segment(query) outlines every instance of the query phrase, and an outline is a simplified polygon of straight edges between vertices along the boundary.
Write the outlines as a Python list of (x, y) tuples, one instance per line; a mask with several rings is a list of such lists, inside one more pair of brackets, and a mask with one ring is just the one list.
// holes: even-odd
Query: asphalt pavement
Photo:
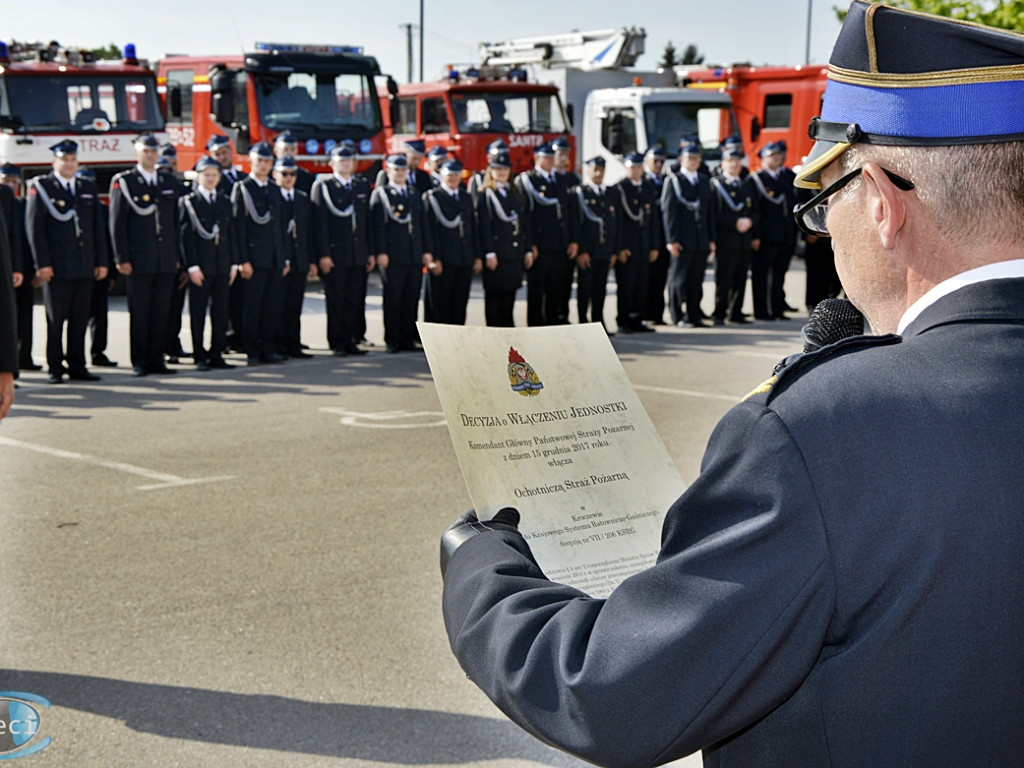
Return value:
[[(315, 282), (306, 297), (302, 334), (314, 357), (275, 365), (200, 373), (186, 360), (175, 376), (130, 377), (126, 300), (111, 299), (109, 356), (120, 363), (97, 383), (49, 385), (44, 372), (23, 374), (11, 415), (0, 427), (0, 583), (4, 607), (0, 635), (0, 689), (44, 697), (39, 733), (53, 739), (47, 748), (19, 760), (26, 767), (146, 766), (203, 768), (441, 766), (579, 766), (584, 764), (535, 740), (505, 718), (464, 676), (448, 649), (440, 614), (439, 534), (469, 503), (423, 353), (384, 353), (379, 284), (373, 279), (367, 307), (369, 355), (334, 359), (326, 348), (324, 302)], [(786, 321), (697, 329), (660, 328), (654, 333), (614, 336), (613, 345), (686, 483), (695, 479), (706, 440), (720, 416), (769, 376), (776, 361), (799, 349), (804, 313)], [(803, 273), (798, 262), (788, 277), (788, 301), (802, 307)], [(482, 291), (475, 281), (468, 322), (483, 325)], [(35, 360), (44, 361), (45, 318), (37, 305)], [(705, 283), (705, 311), (711, 310), (714, 283)], [(525, 305), (520, 297), (516, 321), (525, 325)], [(187, 316), (180, 339), (190, 350)], [(697, 755), (678, 765), (700, 765)], [(614, 318), (613, 294), (605, 313)]]

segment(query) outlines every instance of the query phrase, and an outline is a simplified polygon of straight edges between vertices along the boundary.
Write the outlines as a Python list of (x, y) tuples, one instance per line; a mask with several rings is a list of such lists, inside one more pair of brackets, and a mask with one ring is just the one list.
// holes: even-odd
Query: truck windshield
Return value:
[(462, 133), (480, 133), (489, 132), (510, 133), (565, 132), (567, 128), (559, 99), (555, 94), (535, 94), (505, 93), (498, 91), (488, 93), (453, 94), (451, 99), (458, 131)]
[(674, 102), (650, 102), (644, 105), (644, 116), (648, 147), (661, 146), (666, 150), (667, 157), (676, 159), (681, 137), (697, 133), (704, 150), (704, 156), (706, 160), (720, 159), (720, 140), (737, 132), (730, 107), (722, 105), (697, 103), (689, 101)]
[(117, 75), (17, 75), (10, 73), (0, 78), (0, 115), (8, 125), (28, 131), (50, 130), (74, 133), (100, 133), (113, 130), (138, 132), (164, 129), (154, 79), (150, 77)]
[(333, 74), (293, 72), (286, 75), (256, 75), (260, 121), (265, 127), (280, 130), (291, 128), (363, 133), (368, 132), (375, 133), (383, 127), (373, 84), (365, 74)]

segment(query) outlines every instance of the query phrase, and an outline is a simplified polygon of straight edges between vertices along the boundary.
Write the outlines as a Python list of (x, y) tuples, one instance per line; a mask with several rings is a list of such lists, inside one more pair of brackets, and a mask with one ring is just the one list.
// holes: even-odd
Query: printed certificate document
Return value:
[(486, 520), (504, 506), (514, 506), (521, 514), (520, 529), (548, 578), (569, 584), (595, 597), (606, 597), (622, 579), (655, 563), (664, 514), (685, 488), (683, 481), (631, 385), (610, 342), (599, 323), (535, 328), (486, 328), (419, 323), (419, 330), (463, 475), (479, 519)]

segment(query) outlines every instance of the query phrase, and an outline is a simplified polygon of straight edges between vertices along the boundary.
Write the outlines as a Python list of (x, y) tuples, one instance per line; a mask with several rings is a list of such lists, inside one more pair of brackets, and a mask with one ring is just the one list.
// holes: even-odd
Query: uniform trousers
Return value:
[(568, 279), (565, 262), (571, 263), (563, 248), (540, 248), (539, 253), (532, 267), (527, 272), (527, 322), (529, 326), (568, 324), (568, 301), (563, 308), (562, 301), (565, 290), (565, 283)]
[(506, 291), (486, 290), (484, 298), (485, 322), (488, 327), (514, 327), (514, 308), (516, 291)]
[(88, 327), (91, 335), (90, 356), (94, 359), (105, 352), (108, 342), (108, 327), (109, 293), (110, 279), (105, 279), (93, 282), (91, 293), (90, 312)]
[(579, 323), (596, 322), (604, 323), (603, 316), (603, 311), (607, 290), (607, 283), (610, 266), (610, 261), (592, 259), (587, 269), (578, 268), (576, 273), (577, 289), (577, 311)]
[(43, 296), (47, 322), (47, 340), (46, 353), (48, 370), (52, 374), (62, 374), (64, 370), (64, 328), (67, 324), (67, 356), (68, 369), (72, 374), (86, 371), (85, 336), (88, 321), (92, 282), (90, 278), (66, 279), (55, 278), (43, 284)]
[(180, 335), (186, 292), (185, 286), (179, 288), (183, 272), (179, 271), (175, 278), (175, 283), (172, 292), (168, 315), (166, 351), (168, 356), (177, 357), (181, 351)]
[(383, 290), (383, 309), (385, 342), (387, 346), (408, 349), (413, 348), (417, 337), (416, 324), (420, 287), (422, 276), (422, 267), (418, 266), (390, 265), (386, 270), (386, 280)]
[(307, 284), (308, 271), (292, 269), (283, 279), (284, 285), (284, 292), (282, 318), (282, 333), (284, 350), (289, 353), (301, 352), (301, 315), (305, 292)]
[(646, 253), (632, 252), (626, 261), (618, 261), (615, 267), (617, 306), (617, 323), (620, 327), (635, 328), (641, 323), (647, 293), (648, 259)]
[(665, 292), (671, 256), (663, 245), (659, 250), (657, 260), (649, 265), (647, 292), (644, 308), (643, 318), (651, 322), (664, 323), (665, 297)]
[(749, 264), (749, 251), (745, 249), (736, 249), (717, 247), (715, 255), (715, 302), (714, 317), (719, 320), (729, 319), (734, 321), (740, 319), (745, 295), (745, 289)]
[(441, 274), (428, 273), (429, 293), (432, 309), (433, 322), (447, 324), (464, 325), (466, 321), (466, 314), (470, 291), (472, 275), (472, 268), (468, 266), (454, 266), (444, 265)]
[(329, 347), (333, 350), (345, 350), (362, 339), (365, 328), (361, 325), (365, 295), (366, 270), (359, 266), (336, 266), (327, 274), (321, 274), (326, 299), (327, 317), (327, 339)]
[(132, 365), (150, 369), (163, 367), (167, 333), (167, 322), (172, 293), (175, 285), (176, 273), (163, 273), (141, 274), (133, 272), (126, 280), (130, 318), (130, 344)]
[[(188, 288), (189, 302), (190, 326), (194, 359), (196, 363), (213, 359), (220, 358), (226, 345), (228, 318), (229, 288), (230, 274), (204, 274), (203, 285), (196, 285), (190, 281)], [(205, 322), (208, 309), (211, 323), (211, 343), (208, 349), (204, 346), (205, 332)]]
[(673, 257), (668, 276), (670, 313), (673, 324), (686, 320), (695, 324), (701, 321), (700, 303), (702, 295), (703, 279), (708, 252), (683, 249), (679, 257)]
[(276, 353), (280, 344), (281, 332), (281, 318), (284, 291), (281, 270), (274, 268), (254, 268), (252, 277), (243, 281), (242, 344), (244, 351), (249, 358), (257, 358)]
[(31, 283), (32, 275), (26, 274), (22, 285), (15, 289), (16, 299), (17, 327), (19, 354), (19, 364), (23, 369), (33, 364), (32, 354), (33, 334), (33, 323), (34, 289)]

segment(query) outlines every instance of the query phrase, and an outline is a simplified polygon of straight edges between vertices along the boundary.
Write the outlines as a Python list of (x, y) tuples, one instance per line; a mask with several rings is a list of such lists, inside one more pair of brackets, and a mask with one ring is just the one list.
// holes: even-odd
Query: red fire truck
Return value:
[(136, 57), (134, 44), (125, 45), (123, 60), (117, 61), (97, 60), (87, 52), (61, 49), (59, 45), (8, 45), (0, 41), (0, 163), (12, 163), (20, 167), (23, 181), (52, 170), (51, 146), (65, 139), (77, 142), (79, 160), (96, 172), (99, 189), (105, 193), (113, 175), (136, 164), (133, 139), (141, 133), (153, 133), (162, 142), (167, 141), (154, 72)]
[[(298, 138), (298, 162), (313, 173), (328, 172), (329, 153), (342, 139), (354, 140), (359, 154), (359, 171), (375, 174), (385, 153), (384, 126), (375, 78), (383, 77), (376, 59), (363, 53), (362, 47), (263, 43), (256, 43), (254, 52), (223, 56), (168, 56), (157, 64), (159, 89), (165, 105), (168, 133), (178, 152), (179, 168), (190, 169), (203, 154), (210, 135), (225, 134), (233, 141), (236, 164), (247, 168), (249, 147), (263, 140), (272, 143), (279, 133), (288, 130)], [(398, 88), (389, 76), (385, 91), (390, 97)]]
[[(556, 86), (527, 82), (525, 69), (498, 67), (468, 67), (462, 70), (451, 67), (447, 79), (436, 82), (406, 84), (398, 86), (396, 118), (388, 127), (389, 151), (399, 152), (407, 139), (423, 139), (428, 149), (436, 145), (444, 147), (465, 166), (464, 176), (486, 167), (486, 146), (500, 137), (508, 144), (515, 173), (533, 168), (533, 148), (562, 135), (570, 141), (570, 161), (576, 165), (576, 149)], [(381, 103), (386, 104), (391, 94), (381, 91)]]
[(744, 144), (752, 168), (759, 168), (758, 153), (765, 144), (785, 139), (788, 149), (787, 160), (790, 165), (800, 164), (813, 145), (806, 130), (812, 117), (819, 116), (827, 77), (827, 67), (820, 65), (800, 66), (734, 67), (727, 68), (693, 69), (680, 68), (676, 70), (680, 84), (692, 88), (720, 90), (730, 94)]

